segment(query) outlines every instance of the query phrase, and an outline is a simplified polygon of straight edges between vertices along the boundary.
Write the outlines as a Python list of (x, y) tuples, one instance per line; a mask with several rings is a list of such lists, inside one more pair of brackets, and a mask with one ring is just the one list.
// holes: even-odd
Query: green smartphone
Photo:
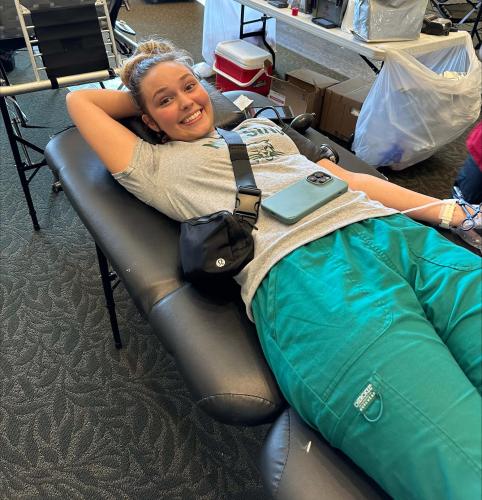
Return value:
[(348, 185), (345, 181), (333, 177), (325, 172), (317, 171), (262, 201), (261, 206), (264, 210), (274, 217), (286, 224), (294, 224), (313, 211), (347, 191)]

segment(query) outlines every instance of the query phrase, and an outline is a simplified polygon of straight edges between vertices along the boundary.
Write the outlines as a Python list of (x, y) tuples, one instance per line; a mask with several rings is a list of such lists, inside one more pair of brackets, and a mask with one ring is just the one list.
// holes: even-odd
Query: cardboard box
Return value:
[(346, 141), (350, 140), (355, 130), (356, 122), (364, 101), (367, 96), (372, 84), (363, 80), (358, 78), (353, 78), (330, 87), (326, 90), (323, 105), (319, 126), (320, 130)]
[(282, 80), (275, 78), (272, 79), (271, 89), (268, 97), (277, 105), (286, 105), (290, 106), (295, 116), (306, 112), (311, 113), (315, 113), (316, 117), (315, 123), (319, 122), (321, 115), (322, 104), (324, 95), (327, 88), (338, 83), (335, 79), (328, 77), (307, 69), (302, 68), (286, 73), (286, 80)]

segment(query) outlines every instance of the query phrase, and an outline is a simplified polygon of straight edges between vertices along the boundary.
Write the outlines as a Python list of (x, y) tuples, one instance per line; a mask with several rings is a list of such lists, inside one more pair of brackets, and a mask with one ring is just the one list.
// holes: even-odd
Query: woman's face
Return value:
[(214, 129), (214, 115), (212, 105), (208, 93), (188, 68), (181, 64), (173, 61), (159, 63), (150, 69), (141, 83), (141, 90), (144, 100), (146, 112), (141, 118), (149, 127), (157, 132), (163, 131), (172, 140), (192, 141), (203, 137)]

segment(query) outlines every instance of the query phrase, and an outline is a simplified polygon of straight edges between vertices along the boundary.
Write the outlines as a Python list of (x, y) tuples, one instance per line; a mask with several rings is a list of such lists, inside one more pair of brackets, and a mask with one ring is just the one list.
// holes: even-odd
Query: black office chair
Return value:
[[(29, 209), (34, 229), (40, 229), (29, 190), (29, 184), (41, 167), (46, 165), (45, 159), (35, 162), (31, 160), (29, 152), (33, 150), (43, 155), (43, 149), (29, 141), (22, 135), (22, 130), (32, 126), (27, 124), (27, 119), (17, 102), (15, 89), (4, 89), (11, 86), (6, 72), (14, 67), (13, 51), (23, 48), (27, 48), (36, 82), (30, 82), (39, 85), (46, 85), (41, 88), (58, 88), (64, 79), (64, 85), (92, 81), (98, 81), (115, 76), (114, 69), (120, 66), (120, 56), (117, 50), (113, 30), (122, 0), (112, 0), (108, 3), (99, 4), (94, 0), (17, 0), (8, 3), (3, 2), (0, 6), (0, 48), (4, 55), (0, 60), (0, 84), (3, 88), (0, 97), (0, 108), (17, 170)], [(53, 185), (53, 191), (58, 191), (60, 186), (56, 178)]]
[[(0, 63), (7, 74), (15, 68), (15, 52), (20, 49), (26, 48), (25, 40), (22, 32), (14, 2), (12, 1), (7, 4), (0, 4)], [(70, 0), (22, 0), (21, 3), (27, 8), (35, 6), (35, 10), (40, 10), (46, 7), (50, 8), (69, 7), (73, 4), (84, 5), (94, 4), (96, 0), (77, 0), (77, 3)], [(109, 0), (108, 3), (109, 16), (112, 27), (115, 27), (120, 9), (123, 5), (130, 10), (130, 7), (126, 0)]]

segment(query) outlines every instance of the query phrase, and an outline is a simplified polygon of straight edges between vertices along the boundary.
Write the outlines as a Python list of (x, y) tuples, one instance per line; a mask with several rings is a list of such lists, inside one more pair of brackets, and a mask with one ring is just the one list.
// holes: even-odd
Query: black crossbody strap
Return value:
[(228, 145), (231, 160), (235, 176), (237, 186), (240, 187), (256, 186), (246, 146), (242, 140), (241, 136), (237, 132), (229, 131), (219, 128), (217, 128), (218, 133), (223, 137)]
[(217, 128), (218, 133), (224, 138), (228, 146), (236, 183), (237, 187), (236, 202), (234, 214), (242, 219), (248, 218), (253, 225), (257, 221), (261, 196), (261, 191), (257, 188), (250, 162), (246, 146), (237, 132)]

